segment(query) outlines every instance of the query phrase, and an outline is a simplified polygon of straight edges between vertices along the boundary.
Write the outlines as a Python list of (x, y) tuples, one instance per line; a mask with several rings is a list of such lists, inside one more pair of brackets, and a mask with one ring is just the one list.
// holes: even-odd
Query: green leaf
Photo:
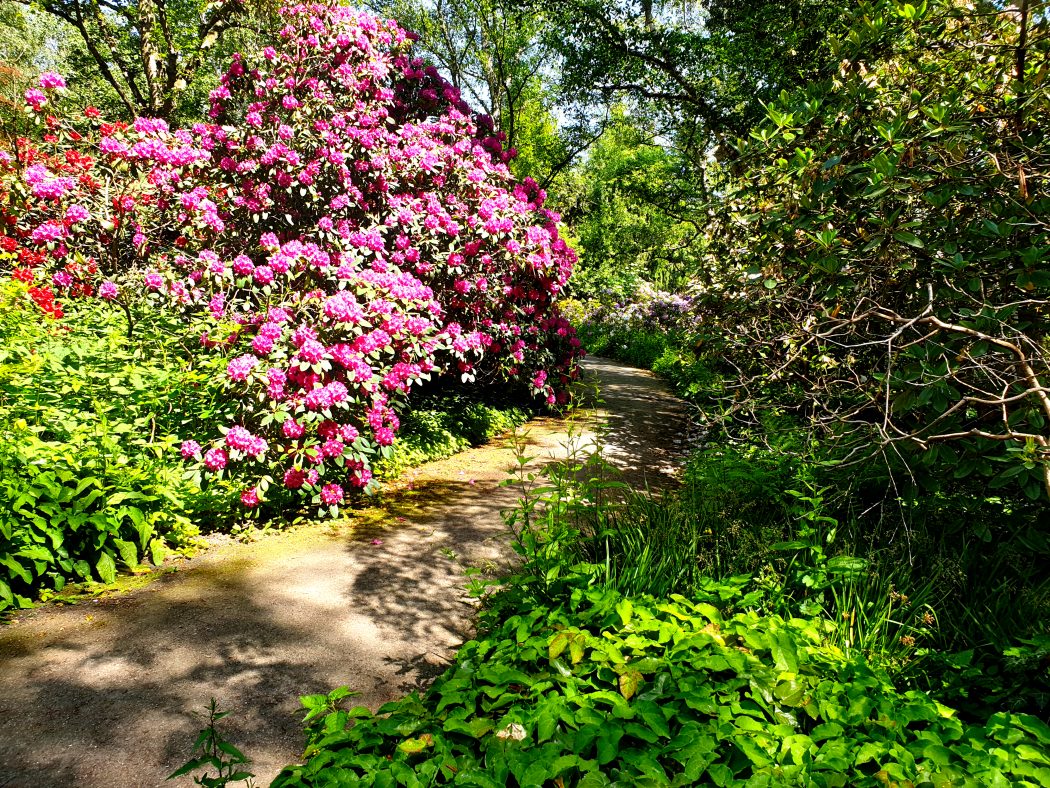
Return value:
[(922, 240), (913, 234), (905, 231), (902, 231), (894, 233), (893, 237), (898, 241), (909, 246), (920, 249), (924, 248), (924, 244)]
[(104, 583), (111, 584), (116, 581), (116, 565), (114, 560), (110, 553), (105, 552), (100, 557), (96, 565), (96, 569), (100, 578)]
[(616, 610), (620, 617), (623, 626), (626, 627), (630, 624), (633, 614), (634, 607), (632, 602), (628, 599), (624, 599), (616, 605)]
[(571, 662), (574, 666), (582, 661), (584, 655), (587, 637), (584, 633), (578, 633), (571, 638), (569, 647)]
[(798, 671), (798, 658), (795, 643), (788, 631), (779, 629), (771, 632), (770, 649), (778, 670), (796, 675)]
[(631, 668), (626, 670), (619, 675), (618, 684), (620, 692), (624, 699), (628, 700), (635, 695), (642, 681), (642, 674), (637, 670)]
[(134, 543), (122, 539), (114, 538), (111, 542), (116, 548), (124, 564), (129, 568), (135, 568), (138, 564), (138, 555), (136, 547)]
[(569, 644), (569, 634), (563, 630), (556, 635), (551, 641), (548, 648), (548, 659), (552, 661), (558, 658), (565, 650)]
[(433, 737), (429, 735), (425, 735), (420, 737), (406, 739), (396, 746), (398, 750), (407, 754), (419, 753), (432, 746), (433, 746)]

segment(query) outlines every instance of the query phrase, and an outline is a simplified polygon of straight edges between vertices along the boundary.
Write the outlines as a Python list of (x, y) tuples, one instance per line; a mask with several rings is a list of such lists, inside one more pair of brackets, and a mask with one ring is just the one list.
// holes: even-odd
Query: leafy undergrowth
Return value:
[(396, 478), (407, 469), (432, 461), (445, 458), (512, 431), (527, 422), (537, 410), (529, 403), (508, 401), (499, 397), (466, 399), (461, 395), (446, 394), (433, 397), (419, 408), (409, 411), (390, 456), (376, 462), (376, 474), (381, 478)]
[(821, 622), (731, 611), (747, 604), (735, 587), (713, 585), (693, 599), (633, 597), (581, 585), (545, 606), (520, 589), (502, 594), (483, 620), (484, 634), (461, 648), (452, 667), (425, 693), (387, 704), (374, 714), (363, 708), (341, 709), (348, 690), (306, 697), (309, 741), (304, 765), (285, 768), (273, 786), (370, 785), (378, 786), (451, 784), (484, 786), (741, 785), (870, 786), (900, 784), (967, 785), (1050, 785), (1050, 728), (1032, 716), (998, 713), (982, 725), (968, 725), (920, 691), (897, 692), (885, 675), (829, 646)]

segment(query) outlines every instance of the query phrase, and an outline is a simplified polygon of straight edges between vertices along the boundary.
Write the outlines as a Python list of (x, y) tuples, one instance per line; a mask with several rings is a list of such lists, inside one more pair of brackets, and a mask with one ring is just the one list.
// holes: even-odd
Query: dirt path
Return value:
[[(302, 742), (298, 696), (348, 684), (361, 694), (356, 700), (373, 708), (424, 683), (443, 669), (453, 649), (469, 635), (472, 605), (463, 590), (466, 567), (497, 571), (511, 559), (500, 511), (515, 504), (514, 489), (498, 487), (515, 460), (508, 440), (415, 469), (378, 507), (361, 512), (355, 525), (299, 528), (217, 548), (136, 590), (67, 607), (45, 606), (0, 629), (0, 788), (117, 788), (165, 785), (164, 777), (184, 761), (200, 722), (192, 714), (214, 696), (231, 713), (223, 729), (252, 759), (259, 785), (266, 785), (283, 765), (299, 758)], [(662, 485), (671, 478), (684, 450), (684, 409), (650, 374), (594, 358), (586, 363), (601, 391), (608, 457), (634, 481)], [(568, 424), (548, 418), (530, 425), (530, 454), (549, 457), (560, 453)]]

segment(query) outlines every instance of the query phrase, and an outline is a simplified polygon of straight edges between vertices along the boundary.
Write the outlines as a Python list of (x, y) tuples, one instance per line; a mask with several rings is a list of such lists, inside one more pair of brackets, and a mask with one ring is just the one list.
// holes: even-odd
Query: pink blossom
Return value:
[(214, 472), (224, 469), (228, 461), (228, 457), (225, 451), (219, 448), (212, 448), (204, 456), (204, 465), (207, 470)]
[(227, 367), (227, 372), (230, 379), (234, 381), (244, 381), (258, 363), (258, 359), (254, 356), (249, 354), (245, 354), (230, 361)]
[(72, 224), (77, 223), (89, 218), (90, 214), (88, 210), (82, 206), (74, 204), (67, 207), (65, 214), (65, 219)]
[(45, 94), (38, 89), (32, 88), (25, 91), (24, 97), (26, 104), (36, 111), (40, 111), (47, 102), (47, 98)]
[(39, 80), (40, 87), (45, 90), (62, 89), (66, 88), (66, 83), (63, 77), (54, 72), (49, 71), (41, 74)]
[(342, 502), (344, 498), (344, 493), (343, 489), (339, 484), (331, 483), (324, 486), (320, 492), (320, 497), (323, 504), (330, 505), (336, 505)]

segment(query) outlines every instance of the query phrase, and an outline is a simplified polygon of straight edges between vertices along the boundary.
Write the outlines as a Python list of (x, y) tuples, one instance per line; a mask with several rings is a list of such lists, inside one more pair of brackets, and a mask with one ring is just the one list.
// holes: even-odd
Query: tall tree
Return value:
[(188, 89), (200, 76), (229, 31), (238, 28), (256, 29), (243, 0), (47, 0), (17, 0), (23, 4), (37, 7), (72, 27), (81, 37), (94, 67), (100, 76), (112, 89), (128, 114), (171, 118), (178, 112)]
[(749, 3), (712, 0), (518, 0), (542, 11), (550, 26), (562, 61), (566, 89), (599, 103), (628, 97), (660, 110), (667, 129), (681, 131), (696, 145), (707, 145), (709, 135), (731, 138), (742, 135), (763, 115), (762, 105), (784, 90), (804, 84), (819, 76), (833, 63), (827, 35), (839, 25), (849, 5), (841, 0), (759, 0)]

